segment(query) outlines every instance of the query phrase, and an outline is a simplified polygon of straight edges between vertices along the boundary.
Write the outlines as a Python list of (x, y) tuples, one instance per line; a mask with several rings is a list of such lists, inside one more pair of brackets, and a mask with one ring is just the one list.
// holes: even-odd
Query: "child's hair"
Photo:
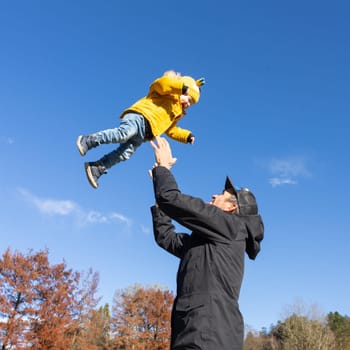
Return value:
[(181, 78), (181, 73), (173, 71), (174, 70), (169, 70), (165, 72), (164, 71), (163, 76), (166, 76), (174, 78), (179, 78), (177, 79)]

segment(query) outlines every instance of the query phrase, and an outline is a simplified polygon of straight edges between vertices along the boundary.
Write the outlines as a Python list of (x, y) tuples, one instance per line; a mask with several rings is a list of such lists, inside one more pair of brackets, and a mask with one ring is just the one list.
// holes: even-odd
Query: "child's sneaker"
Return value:
[(96, 147), (100, 144), (99, 143), (97, 139), (94, 135), (90, 135), (84, 136), (80, 135), (82, 136), (78, 136), (77, 141), (77, 146), (81, 156), (85, 156), (86, 152), (92, 148)]
[(106, 167), (96, 162), (87, 162), (83, 165), (85, 166), (85, 170), (88, 180), (92, 187), (96, 189), (98, 186), (98, 180), (100, 176), (107, 173), (107, 171)]

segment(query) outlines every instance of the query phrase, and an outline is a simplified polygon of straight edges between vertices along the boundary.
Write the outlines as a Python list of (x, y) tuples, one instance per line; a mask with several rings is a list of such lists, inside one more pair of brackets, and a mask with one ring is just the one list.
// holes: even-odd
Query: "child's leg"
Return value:
[(127, 113), (121, 120), (120, 125), (118, 128), (103, 130), (96, 133), (90, 134), (85, 136), (83, 135), (78, 136), (76, 143), (80, 154), (83, 156), (91, 149), (98, 146), (102, 143), (106, 144), (111, 143), (124, 143), (137, 135), (138, 135), (144, 139), (145, 135), (145, 123), (144, 119), (141, 115), (134, 113)]
[(127, 142), (133, 138), (137, 135), (143, 139), (144, 137), (145, 126), (144, 125), (144, 120), (142, 116), (138, 114), (134, 113), (127, 113), (121, 120), (120, 124), (118, 128), (109, 129), (100, 131), (94, 134), (100, 144), (117, 143), (123, 144)]
[(98, 188), (98, 181), (101, 175), (107, 173), (107, 169), (120, 162), (129, 159), (139, 146), (142, 144), (143, 140), (140, 137), (136, 136), (131, 140), (119, 146), (118, 149), (104, 156), (99, 160), (95, 162), (91, 162), (85, 163), (85, 171), (88, 179), (90, 183), (94, 188)]
[(144, 118), (138, 114), (130, 113), (125, 115), (122, 119), (119, 127), (114, 129), (110, 129), (86, 136), (79, 136), (77, 142), (78, 148), (81, 155), (85, 155), (88, 150), (93, 147), (97, 147), (95, 145), (91, 146), (87, 144), (86, 140), (90, 141), (90, 137), (98, 145), (102, 143), (120, 143), (120, 146), (114, 151), (104, 156), (99, 160), (95, 162), (89, 162), (85, 163), (85, 169), (87, 177), (90, 183), (94, 188), (98, 188), (98, 180), (100, 176), (106, 173), (109, 168), (122, 161), (129, 159), (139, 146), (144, 142), (145, 132), (145, 125)]
[(127, 142), (122, 144), (115, 150), (103, 156), (98, 162), (99, 163), (105, 166), (107, 169), (110, 168), (118, 163), (122, 161), (128, 160), (134, 153), (139, 146), (143, 143), (143, 139), (137, 136), (136, 136)]

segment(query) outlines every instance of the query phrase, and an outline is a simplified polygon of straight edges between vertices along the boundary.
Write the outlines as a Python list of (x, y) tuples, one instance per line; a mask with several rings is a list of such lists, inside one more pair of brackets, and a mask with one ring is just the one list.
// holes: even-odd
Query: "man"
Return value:
[[(150, 142), (155, 153), (156, 163), (151, 172), (157, 205), (151, 208), (153, 220), (154, 236), (158, 245), (179, 258), (180, 262), (177, 275), (177, 294), (173, 305), (171, 325), (172, 325), (171, 350), (203, 349), (208, 350), (243, 350), (244, 324), (239, 308), (238, 301), (244, 270), (244, 255), (246, 251), (251, 259), (255, 258), (260, 249), (260, 244), (264, 234), (264, 228), (262, 220), (258, 213), (257, 205), (254, 195), (247, 189), (236, 189), (227, 176), (224, 190), (221, 194), (213, 195), (211, 203), (207, 203), (200, 199), (181, 193), (170, 170), (176, 159), (172, 157), (170, 146), (164, 138), (157, 137), (156, 142)], [(171, 219), (191, 230), (192, 234), (176, 233)]]

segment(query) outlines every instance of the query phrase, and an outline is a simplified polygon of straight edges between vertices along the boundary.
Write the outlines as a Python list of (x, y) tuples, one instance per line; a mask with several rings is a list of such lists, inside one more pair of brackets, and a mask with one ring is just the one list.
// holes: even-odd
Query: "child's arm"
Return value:
[(165, 132), (167, 136), (168, 136), (174, 140), (177, 141), (184, 143), (188, 143), (193, 144), (195, 138), (191, 131), (181, 128), (176, 125), (170, 128)]

